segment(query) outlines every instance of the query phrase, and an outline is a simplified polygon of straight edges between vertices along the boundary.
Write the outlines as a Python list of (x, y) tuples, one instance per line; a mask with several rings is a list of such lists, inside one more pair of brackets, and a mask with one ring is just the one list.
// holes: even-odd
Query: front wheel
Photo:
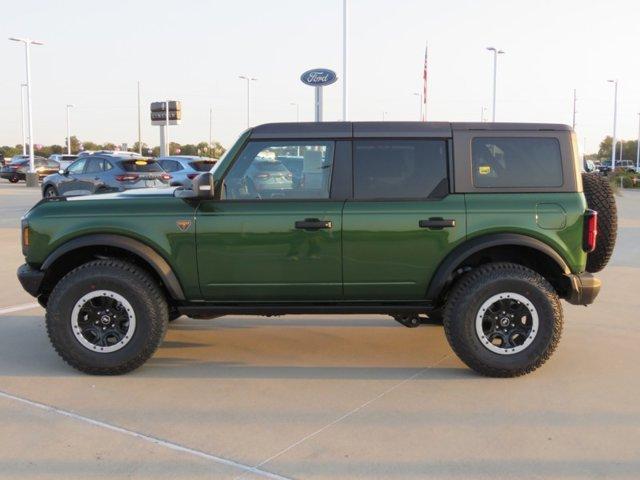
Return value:
[(513, 377), (530, 373), (539, 367), (552, 355), (561, 337), (563, 317), (559, 299), (553, 287), (539, 274), (521, 265), (508, 263), (492, 263), (480, 267), (462, 277), (452, 289), (445, 306), (443, 319), (446, 336), (452, 348), (463, 362), (472, 369), (484, 375), (494, 377)]
[(19, 180), (17, 176), (12, 176), (14, 177), (10, 177), (9, 180), (10, 183), (18, 183)]
[(51, 184), (44, 189), (43, 194), (43, 198), (52, 198), (58, 196), (58, 193), (55, 188)]
[(71, 271), (57, 284), (51, 294), (47, 305), (46, 324), (50, 339), (57, 353), (71, 366), (86, 373), (107, 375), (127, 373), (137, 368), (153, 355), (165, 335), (169, 315), (166, 301), (157, 283), (147, 272), (127, 262), (107, 259), (88, 262)]

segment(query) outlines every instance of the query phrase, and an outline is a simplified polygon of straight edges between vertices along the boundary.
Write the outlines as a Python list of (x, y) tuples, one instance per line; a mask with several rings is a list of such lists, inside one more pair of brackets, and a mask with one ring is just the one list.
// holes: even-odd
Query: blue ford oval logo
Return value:
[(305, 72), (300, 77), (302, 82), (308, 85), (313, 86), (320, 87), (332, 84), (337, 80), (337, 76), (335, 72), (328, 69), (319, 68), (317, 69), (312, 69)]

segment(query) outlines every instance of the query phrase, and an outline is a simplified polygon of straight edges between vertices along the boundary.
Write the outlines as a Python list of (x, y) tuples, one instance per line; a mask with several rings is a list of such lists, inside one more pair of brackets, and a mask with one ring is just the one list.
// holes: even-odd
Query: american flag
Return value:
[(421, 117), (422, 121), (426, 121), (427, 107), (427, 96), (428, 74), (428, 42), (425, 48), (424, 64), (423, 73), (423, 90), (422, 101), (423, 105)]

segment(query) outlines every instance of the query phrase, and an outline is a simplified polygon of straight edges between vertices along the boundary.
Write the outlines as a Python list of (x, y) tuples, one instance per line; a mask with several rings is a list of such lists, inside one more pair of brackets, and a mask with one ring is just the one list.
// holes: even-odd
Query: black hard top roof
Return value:
[(454, 122), (385, 122), (314, 122), (272, 123), (255, 126), (251, 131), (251, 138), (256, 139), (279, 138), (283, 139), (292, 138), (333, 138), (404, 137), (408, 138), (423, 137), (451, 137), (453, 131), (481, 130), (486, 131), (572, 131), (570, 126), (562, 124), (525, 123)]

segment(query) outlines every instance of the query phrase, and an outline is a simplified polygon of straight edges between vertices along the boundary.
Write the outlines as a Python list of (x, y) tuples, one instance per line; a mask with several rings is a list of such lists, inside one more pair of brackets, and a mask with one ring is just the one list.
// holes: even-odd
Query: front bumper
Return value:
[(571, 287), (566, 299), (569, 303), (577, 305), (588, 305), (594, 302), (595, 299), (599, 293), (601, 286), (601, 280), (590, 273), (584, 272), (585, 273), (567, 275)]
[(25, 291), (36, 298), (39, 294), (41, 285), (44, 277), (44, 272), (27, 264), (23, 264), (18, 268), (17, 275), (20, 282)]

